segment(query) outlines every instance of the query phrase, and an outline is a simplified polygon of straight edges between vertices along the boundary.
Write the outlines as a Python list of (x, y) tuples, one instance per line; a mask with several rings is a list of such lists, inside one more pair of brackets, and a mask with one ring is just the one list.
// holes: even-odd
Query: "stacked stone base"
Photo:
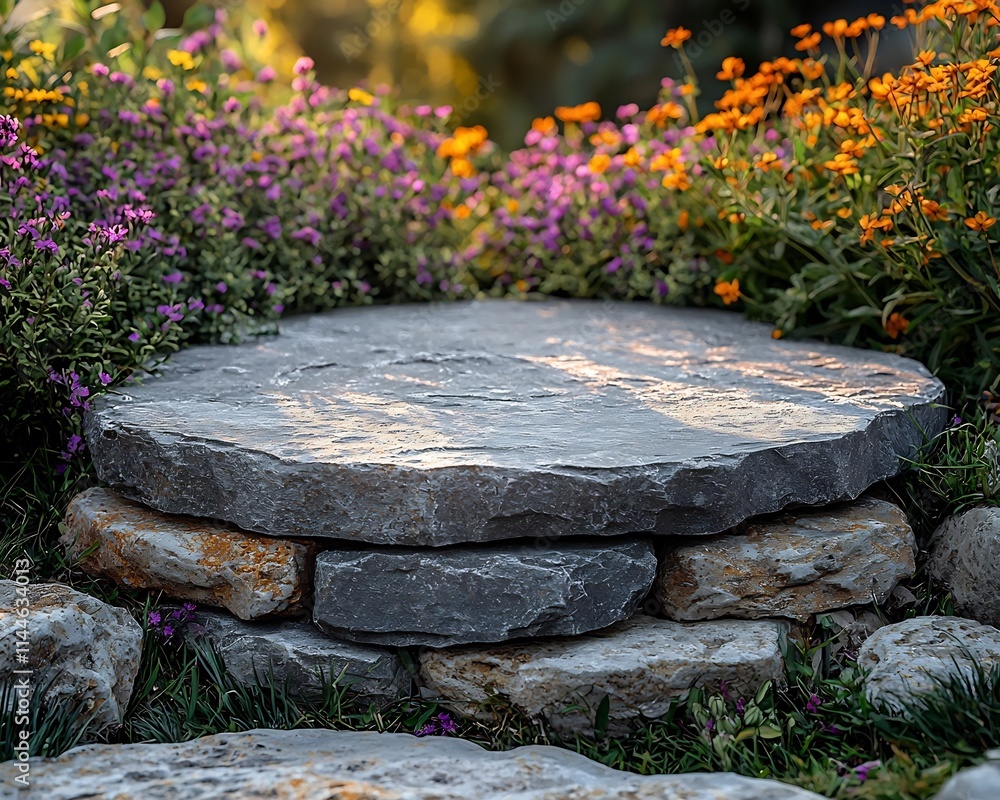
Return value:
[[(418, 693), (443, 701), (460, 714), (481, 718), (493, 713), (497, 702), (548, 723), (558, 734), (593, 733), (597, 709), (605, 704), (609, 733), (624, 733), (637, 719), (658, 717), (693, 685), (725, 685), (750, 694), (766, 681), (782, 679), (785, 640), (792, 626), (820, 614), (886, 599), (898, 582), (914, 572), (914, 534), (897, 506), (874, 498), (756, 520), (728, 534), (694, 538), (611, 537), (430, 548), (398, 548), (340, 545), (330, 540), (276, 539), (205, 520), (162, 514), (105, 489), (91, 489), (74, 498), (69, 508), (61, 544), (82, 569), (129, 587), (163, 592), (170, 599), (199, 603), (198, 631), (214, 643), (233, 675), (247, 683), (274, 679), (304, 696), (319, 696), (325, 682), (334, 681), (365, 698), (382, 701)], [(419, 672), (412, 676), (405, 668), (401, 650), (410, 649)]]

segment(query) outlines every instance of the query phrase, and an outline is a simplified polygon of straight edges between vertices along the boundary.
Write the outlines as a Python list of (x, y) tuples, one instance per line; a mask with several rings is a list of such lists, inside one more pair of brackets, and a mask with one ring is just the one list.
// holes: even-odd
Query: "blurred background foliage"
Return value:
[[(249, 40), (252, 21), (261, 16), (271, 24), (266, 56), (280, 72), (304, 52), (315, 60), (320, 80), (341, 87), (391, 85), (402, 100), (455, 107), (454, 124), (483, 124), (503, 148), (518, 148), (533, 118), (551, 113), (555, 106), (597, 100), (609, 116), (620, 105), (634, 102), (645, 108), (653, 104), (663, 76), (680, 77), (675, 50), (661, 48), (659, 41), (666, 29), (682, 24), (694, 33), (686, 48), (704, 86), (724, 88), (712, 80), (724, 56), (739, 55), (751, 66), (779, 55), (794, 55), (789, 29), (800, 22), (820, 23), (840, 17), (852, 18), (876, 11), (888, 16), (902, 7), (901, 0), (838, 0), (823, 4), (799, 0), (595, 0), (213, 0), (163, 0), (167, 27), (188, 27), (220, 4), (245, 23)], [(907, 57), (907, 36), (887, 26), (880, 49), (886, 70)], [(23, 0), (21, 14), (41, 13), (59, 0)], [(707, 108), (717, 98), (708, 92), (700, 101)]]

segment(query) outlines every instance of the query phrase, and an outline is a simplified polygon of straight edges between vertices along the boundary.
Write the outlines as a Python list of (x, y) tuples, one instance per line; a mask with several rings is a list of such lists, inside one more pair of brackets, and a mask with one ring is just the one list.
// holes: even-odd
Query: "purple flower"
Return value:
[(139, 341), (141, 337), (139, 333), (137, 332), (133, 332), (129, 335), (128, 339), (134, 342), (138, 342)]
[(875, 760), (866, 762), (854, 768), (854, 772), (859, 781), (864, 782), (867, 780), (869, 772), (881, 766), (880, 760)]
[(17, 132), (20, 126), (19, 120), (9, 115), (0, 115), (0, 148), (8, 147), (16, 142), (18, 138)]
[(955, 414), (951, 421), (951, 426), (956, 427), (962, 425), (963, 421), (961, 417)]
[(11, 291), (11, 285), (8, 280), (4, 278), (0, 278), (0, 286), (3, 286), (6, 290)]
[(151, 626), (159, 626), (162, 620), (162, 614), (158, 611), (151, 611), (148, 616), (148, 624)]
[(183, 274), (178, 271), (164, 276), (163, 275), (162, 279), (164, 283), (172, 284), (176, 284), (180, 283), (183, 279)]
[(812, 693), (805, 706), (805, 710), (810, 714), (814, 714), (818, 712), (822, 702), (821, 698), (815, 694)]
[(169, 638), (173, 636), (175, 632), (175, 628), (169, 624), (165, 624), (162, 629), (162, 634), (165, 638)]
[(442, 713), (437, 716), (440, 732), (445, 735), (452, 734), (457, 732), (457, 725), (447, 713)]
[(112, 379), (111, 375), (103, 371), (99, 373), (99, 379), (102, 385), (107, 385), (111, 383)]
[(226, 293), (228, 289), (227, 283), (220, 281), (215, 286), (216, 290), (220, 293)]

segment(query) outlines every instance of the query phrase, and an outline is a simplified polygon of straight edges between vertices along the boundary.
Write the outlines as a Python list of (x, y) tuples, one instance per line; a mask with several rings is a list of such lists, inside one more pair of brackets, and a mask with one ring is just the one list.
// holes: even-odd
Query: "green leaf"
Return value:
[(63, 60), (68, 61), (73, 59), (83, 51), (87, 42), (86, 37), (82, 34), (77, 34), (66, 40), (63, 51)]
[(608, 729), (610, 714), (610, 704), (611, 706), (610, 696), (605, 695), (598, 706), (596, 711), (595, 720), (595, 734), (596, 738), (600, 739), (604, 738)]
[(151, 6), (142, 16), (143, 23), (147, 30), (151, 32), (155, 32), (161, 29), (165, 23), (166, 19), (165, 11), (159, 0), (154, 0)]

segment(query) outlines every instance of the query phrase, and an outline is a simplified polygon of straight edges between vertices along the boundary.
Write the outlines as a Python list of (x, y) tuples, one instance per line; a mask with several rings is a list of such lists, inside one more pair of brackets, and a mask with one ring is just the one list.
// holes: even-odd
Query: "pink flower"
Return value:
[(257, 36), (262, 38), (268, 34), (268, 24), (262, 19), (256, 19), (253, 23), (253, 31)]
[(242, 105), (238, 99), (234, 97), (228, 97), (224, 104), (224, 110), (228, 113), (234, 113), (240, 111), (242, 107)]
[(108, 67), (100, 63), (94, 63), (91, 68), (92, 74), (99, 77), (104, 77), (108, 75), (110, 71)]
[(306, 56), (302, 56), (294, 63), (293, 71), (295, 75), (304, 75), (314, 68), (314, 60)]
[(276, 76), (275, 70), (270, 66), (265, 66), (256, 74), (256, 80), (260, 83), (268, 83), (273, 81)]

